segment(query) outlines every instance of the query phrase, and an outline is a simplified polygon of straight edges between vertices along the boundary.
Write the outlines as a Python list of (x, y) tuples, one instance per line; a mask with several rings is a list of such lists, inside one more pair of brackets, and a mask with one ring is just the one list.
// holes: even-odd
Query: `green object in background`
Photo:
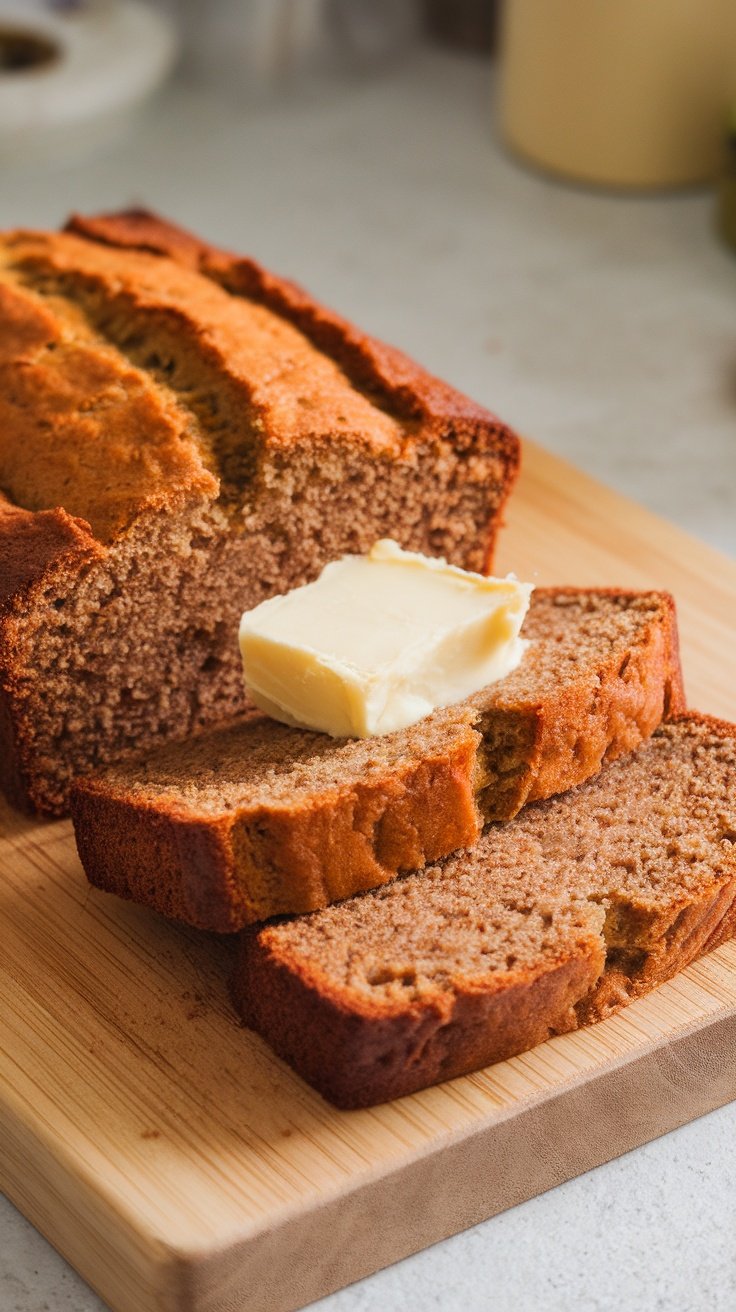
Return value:
[(731, 112), (727, 132), (727, 151), (725, 171), (720, 183), (719, 194), (718, 225), (721, 234), (727, 243), (736, 251), (736, 105)]

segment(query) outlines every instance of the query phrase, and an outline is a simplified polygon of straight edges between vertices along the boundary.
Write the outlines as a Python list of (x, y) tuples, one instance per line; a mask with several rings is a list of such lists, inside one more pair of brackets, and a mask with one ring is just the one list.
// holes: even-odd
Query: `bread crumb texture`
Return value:
[(632, 750), (654, 730), (664, 716), (683, 709), (674, 610), (668, 594), (539, 590), (534, 593), (523, 630), (530, 642), (522, 664), (505, 679), (457, 706), (440, 709), (414, 726), (380, 738), (344, 741), (284, 726), (256, 713), (77, 783), (72, 794), (72, 816), (83, 866), (92, 883), (202, 928), (227, 931), (280, 913), (311, 911), (432, 862), (476, 841), (486, 820), (511, 817), (530, 798), (547, 796), (579, 783), (599, 769), (602, 761)]
[[(314, 578), (325, 563), (345, 552), (364, 552), (382, 535), (474, 570), (488, 566), (498, 518), (518, 468), (518, 440), (497, 419), (253, 264), (211, 249), (148, 215), (132, 238), (130, 218), (107, 220), (88, 234), (15, 232), (0, 238), (0, 694), (6, 758), (2, 783), (15, 800), (55, 814), (66, 810), (71, 779), (155, 743), (186, 734), (245, 709), (236, 631), (242, 610)], [(25, 579), (11, 569), (20, 510), (33, 517), (64, 514), (77, 524), (77, 548), (61, 554), (38, 532)]]
[(232, 991), (244, 1019), (308, 1080), (340, 1106), (370, 1105), (513, 1055), (553, 1035), (602, 1018), (658, 984), (736, 932), (736, 728), (692, 714), (662, 726), (638, 752), (605, 765), (599, 775), (562, 796), (531, 805), (509, 824), (491, 826), (473, 849), (372, 892), (306, 917), (244, 932)]

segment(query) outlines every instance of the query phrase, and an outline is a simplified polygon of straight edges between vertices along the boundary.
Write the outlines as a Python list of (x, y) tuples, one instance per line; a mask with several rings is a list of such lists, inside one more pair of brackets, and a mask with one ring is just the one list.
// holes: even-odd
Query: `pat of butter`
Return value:
[(515, 580), (490, 578), (448, 565), (445, 561), (402, 550), (394, 541), (382, 540), (365, 556), (346, 556), (326, 566), (317, 581), (266, 601), (243, 615), (239, 631), (246, 689), (259, 709), (287, 724), (319, 730), (336, 737), (370, 738), (413, 725), (437, 707), (453, 704), (510, 673), (520, 661), (525, 644), (518, 636), (533, 586)]

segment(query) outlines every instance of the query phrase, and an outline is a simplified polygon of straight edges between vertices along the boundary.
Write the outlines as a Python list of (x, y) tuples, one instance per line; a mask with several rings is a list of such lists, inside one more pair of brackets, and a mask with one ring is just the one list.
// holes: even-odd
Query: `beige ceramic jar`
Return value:
[(505, 0), (502, 25), (501, 122), (508, 145), (539, 166), (584, 182), (627, 188), (655, 188), (703, 183), (717, 176), (722, 163), (726, 110), (736, 91), (736, 0)]

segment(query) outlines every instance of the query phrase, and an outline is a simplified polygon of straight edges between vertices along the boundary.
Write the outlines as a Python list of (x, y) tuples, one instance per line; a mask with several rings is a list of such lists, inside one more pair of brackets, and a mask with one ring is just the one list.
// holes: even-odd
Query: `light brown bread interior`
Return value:
[(633, 755), (605, 765), (599, 775), (563, 796), (529, 806), (510, 824), (491, 826), (472, 851), (310, 916), (245, 932), (233, 992), (244, 1019), (321, 1091), (343, 1106), (364, 1105), (399, 1095), (523, 1050), (544, 1037), (599, 1019), (664, 980), (736, 931), (736, 727), (689, 715), (664, 726)]
[(534, 593), (523, 631), (529, 644), (521, 664), (510, 676), (459, 705), (441, 709), (407, 730), (366, 741), (336, 739), (287, 727), (256, 714), (77, 783), (71, 804), (78, 846), (87, 876), (97, 885), (204, 928), (228, 930), (283, 912), (313, 910), (474, 843), (485, 821), (514, 815), (528, 799), (560, 791), (595, 773), (603, 760), (631, 750), (667, 715), (683, 709), (674, 608), (668, 594), (540, 589)]
[[(454, 410), (440, 387), (437, 409), (432, 410), (433, 381), (415, 366), (402, 393), (388, 384), (380, 396), (352, 380), (336, 357), (319, 349), (282, 315), (160, 255), (100, 245), (72, 234), (15, 233), (0, 241), (0, 488), (9, 503), (38, 515), (58, 507), (88, 524), (95, 560), (87, 552), (49, 575), (40, 556), (36, 578), (23, 594), (1, 596), (0, 679), (19, 799), (52, 813), (65, 810), (72, 778), (157, 742), (190, 733), (244, 709), (237, 640), (239, 614), (265, 598), (314, 578), (324, 564), (344, 552), (363, 552), (381, 535), (476, 569), (487, 563), (498, 511), (508, 492), (519, 457), (515, 438), (494, 419), (453, 393)], [(5, 583), (10, 520), (0, 513), (0, 594)]]

